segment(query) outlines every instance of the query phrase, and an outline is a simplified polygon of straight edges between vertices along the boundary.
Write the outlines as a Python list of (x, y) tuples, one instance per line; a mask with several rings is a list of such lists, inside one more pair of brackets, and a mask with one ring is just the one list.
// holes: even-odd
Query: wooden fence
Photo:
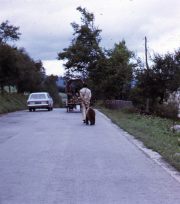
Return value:
[(129, 108), (133, 107), (132, 101), (117, 100), (106, 100), (105, 103), (105, 107), (111, 109), (116, 109)]

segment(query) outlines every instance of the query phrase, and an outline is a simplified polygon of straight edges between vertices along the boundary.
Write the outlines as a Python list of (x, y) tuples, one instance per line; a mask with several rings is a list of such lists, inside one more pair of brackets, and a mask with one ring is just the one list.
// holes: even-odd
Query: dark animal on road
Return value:
[(95, 112), (93, 108), (89, 107), (87, 110), (86, 115), (86, 123), (88, 126), (89, 122), (90, 120), (90, 125), (95, 125)]

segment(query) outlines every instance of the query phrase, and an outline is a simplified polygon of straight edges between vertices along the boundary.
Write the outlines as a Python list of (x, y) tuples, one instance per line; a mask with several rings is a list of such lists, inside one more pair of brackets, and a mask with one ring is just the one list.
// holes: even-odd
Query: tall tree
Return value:
[(8, 86), (12, 85), (17, 87), (18, 92), (27, 92), (38, 91), (42, 89), (42, 83), (45, 77), (45, 71), (42, 65), (42, 61), (35, 62), (28, 54), (25, 50), (24, 48), (18, 49), (17, 47), (8, 45), (6, 41), (11, 41), (18, 40), (20, 35), (19, 31), (19, 27), (16, 27), (12, 25), (10, 25), (8, 21), (4, 21), (6, 22), (1, 23), (0, 28), (0, 85), (2, 93), (4, 90), (4, 86)]
[(0, 83), (2, 93), (4, 90), (4, 88), (5, 85), (11, 86), (9, 85), (15, 85), (18, 71), (17, 72), (17, 67), (15, 66), (14, 65), (16, 61), (16, 48), (11, 46), (7, 44), (7, 41), (11, 41), (18, 40), (20, 35), (22, 35), (17, 31), (19, 31), (19, 27), (15, 27), (15, 26), (9, 24), (9, 21), (5, 21), (0, 24)]
[(104, 69), (104, 78), (102, 83), (103, 83), (104, 96), (107, 98), (112, 99), (128, 99), (132, 81), (132, 79), (133, 67), (136, 65), (129, 60), (133, 57), (133, 52), (129, 51), (127, 47), (124, 40), (117, 44), (116, 43), (112, 50), (109, 50), (108, 57), (106, 64), (106, 69)]
[(15, 81), (18, 76), (17, 67), (15, 67), (16, 57), (16, 49), (6, 44), (0, 44), (0, 81), (1, 91), (5, 90), (4, 89), (4, 86), (14, 85), (15, 83)]
[(29, 92), (38, 91), (42, 89), (42, 83), (45, 77), (45, 72), (43, 67), (41, 61), (36, 62), (28, 55), (24, 49), (20, 49), (18, 50), (17, 51), (17, 56), (16, 54), (17, 60), (15, 65), (17, 68), (19, 73), (18, 75), (17, 82), (17, 86), (18, 92)]
[(78, 74), (83, 78), (87, 78), (92, 69), (96, 64), (98, 59), (102, 56), (102, 52), (100, 47), (99, 44), (101, 39), (100, 34), (101, 30), (94, 26), (94, 15), (93, 13), (89, 13), (85, 8), (78, 7), (77, 10), (81, 13), (82, 17), (81, 18), (81, 22), (82, 24), (80, 25), (76, 23), (71, 23), (72, 27), (74, 30), (73, 36), (74, 36), (70, 45), (68, 48), (63, 49), (63, 51), (58, 54), (58, 59), (61, 60), (66, 60), (68, 61), (64, 64), (67, 71), (67, 75), (72, 76)]

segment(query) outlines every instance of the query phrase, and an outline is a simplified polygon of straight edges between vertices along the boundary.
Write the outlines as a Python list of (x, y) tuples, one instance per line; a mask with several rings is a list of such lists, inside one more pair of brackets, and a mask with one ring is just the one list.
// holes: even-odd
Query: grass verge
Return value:
[(19, 110), (22, 110), (27, 108), (26, 105), (27, 97), (23, 95), (14, 93), (10, 94), (4, 93), (6, 94), (0, 94), (0, 114), (4, 113), (11, 112)]
[(153, 116), (146, 116), (135, 113), (129, 113), (125, 111), (119, 110), (111, 110), (103, 108), (99, 109), (99, 110), (109, 117), (112, 121), (113, 122), (131, 134), (136, 138), (142, 141), (146, 147), (147, 147), (161, 154), (163, 158), (178, 170), (180, 171), (180, 142), (179, 144), (180, 137), (180, 133), (173, 133), (170, 129), (172, 125), (172, 120), (157, 117)]

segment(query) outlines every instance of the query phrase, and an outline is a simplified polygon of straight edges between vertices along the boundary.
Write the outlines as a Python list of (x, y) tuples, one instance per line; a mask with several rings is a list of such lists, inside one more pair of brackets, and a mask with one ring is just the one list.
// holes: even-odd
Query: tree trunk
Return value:
[(4, 85), (2, 84), (0, 85), (1, 89), (1, 92), (3, 95), (4, 91)]
[(147, 113), (148, 115), (149, 111), (149, 103), (150, 99), (148, 97), (146, 100), (146, 104), (145, 113)]

